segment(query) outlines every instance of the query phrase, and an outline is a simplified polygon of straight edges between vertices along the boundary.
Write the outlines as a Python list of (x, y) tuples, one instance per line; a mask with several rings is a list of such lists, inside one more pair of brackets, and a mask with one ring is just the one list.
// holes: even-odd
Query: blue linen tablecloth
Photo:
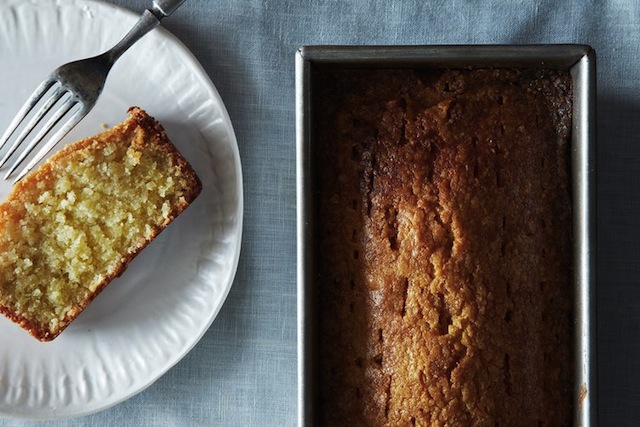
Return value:
[[(284, 1), (262, 0), (232, 1), (189, 0), (163, 24), (194, 53), (216, 86), (226, 104), (237, 135), (244, 173), (245, 215), (242, 253), (234, 285), (220, 314), (198, 345), (177, 365), (142, 393), (115, 407), (87, 417), (57, 422), (24, 422), (0, 418), (0, 426), (214, 426), (284, 426), (296, 424), (295, 120), (294, 56), (297, 46), (309, 44), (397, 44), (576, 43), (593, 45), (598, 55), (598, 293), (598, 341), (599, 421), (602, 426), (636, 426), (640, 420), (640, 193), (640, 74), (637, 60), (640, 56), (640, 3), (633, 1), (508, 1), (504, 0), (386, 1)], [(115, 4), (140, 11), (151, 2), (144, 0), (112, 0)]]

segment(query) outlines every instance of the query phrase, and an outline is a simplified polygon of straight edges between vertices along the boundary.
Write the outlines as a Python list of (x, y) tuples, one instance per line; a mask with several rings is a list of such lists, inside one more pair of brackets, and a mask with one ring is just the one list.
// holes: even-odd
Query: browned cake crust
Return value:
[[(17, 183), (9, 196), (0, 206), (0, 248), (3, 252), (0, 275), (2, 279), (0, 286), (0, 312), (27, 330), (36, 338), (42, 341), (49, 341), (57, 337), (113, 279), (121, 275), (135, 256), (145, 247), (182, 212), (188, 207), (201, 191), (201, 183), (196, 173), (171, 142), (160, 124), (140, 108), (130, 107), (128, 118), (120, 124), (98, 135), (70, 144), (55, 154), (39, 168)], [(66, 174), (74, 174), (74, 159), (65, 163), (66, 159), (80, 152), (99, 151), (114, 143), (128, 147), (143, 158), (164, 159), (171, 169), (169, 178), (182, 181), (179, 192), (166, 212), (159, 213), (154, 223), (148, 224), (150, 231), (140, 236), (131, 248), (121, 248), (115, 267), (105, 272), (95, 270), (95, 275), (101, 277), (97, 283), (81, 285), (78, 289), (82, 292), (62, 318), (57, 319), (53, 327), (35, 316), (40, 308), (35, 303), (29, 311), (19, 308), (16, 296), (11, 293), (17, 289), (16, 283), (23, 279), (9, 270), (16, 266), (6, 255), (16, 238), (20, 238), (19, 228), (30, 223), (29, 212), (24, 207), (40, 203), (39, 199), (33, 200), (43, 188), (48, 188), (47, 182), (54, 182)], [(40, 289), (47, 287), (46, 276), (38, 288), (43, 300), (49, 296)], [(113, 188), (114, 193), (120, 191), (124, 193), (135, 191), (133, 185), (129, 188)], [(104, 181), (98, 185), (107, 187), (111, 185), (105, 176)], [(21, 262), (19, 253), (10, 256)], [(109, 227), (98, 220), (99, 227)], [(38, 269), (37, 260), (31, 262), (36, 263), (33, 270)], [(82, 224), (76, 224), (76, 228), (83, 228)], [(81, 161), (91, 161), (84, 157)]]
[(385, 71), (332, 70), (323, 72), (315, 89), (315, 127), (318, 140), (319, 232), (320, 368), (319, 372), (321, 425), (347, 426), (466, 425), (491, 426), (568, 426), (572, 424), (572, 282), (571, 207), (568, 168), (572, 98), (571, 79), (567, 72), (511, 70)]

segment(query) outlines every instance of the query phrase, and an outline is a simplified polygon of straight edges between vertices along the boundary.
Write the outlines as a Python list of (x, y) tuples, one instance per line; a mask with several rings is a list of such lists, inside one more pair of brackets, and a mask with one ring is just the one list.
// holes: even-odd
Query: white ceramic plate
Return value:
[[(164, 125), (169, 136), (198, 173), (203, 183), (203, 191), (195, 203), (139, 255), (121, 277), (112, 282), (98, 298), (53, 342), (41, 343), (0, 315), (0, 415), (19, 418), (48, 419), (78, 416), (98, 411), (122, 401), (143, 390), (175, 364), (194, 346), (216, 317), (231, 287), (240, 251), (242, 220), (242, 187), (241, 168), (235, 135), (222, 100), (201, 66), (185, 47), (165, 30), (155, 29), (127, 52), (112, 70), (101, 98), (92, 112), (64, 141), (71, 141), (100, 132), (103, 124), (112, 125), (124, 120), (128, 106), (139, 105)], [(91, 0), (63, 0), (40, 2), (20, 0), (3, 0), (0, 4), (0, 129), (4, 130), (21, 104), (41, 80), (57, 66), (68, 61), (98, 54), (114, 45), (134, 24), (137, 15), (105, 3)], [(10, 189), (7, 182), (0, 182), (0, 198), (4, 200)]]

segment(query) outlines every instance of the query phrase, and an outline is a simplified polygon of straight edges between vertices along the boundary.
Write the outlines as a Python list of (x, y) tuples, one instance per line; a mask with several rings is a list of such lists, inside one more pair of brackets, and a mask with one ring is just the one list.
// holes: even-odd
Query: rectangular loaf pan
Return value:
[(317, 333), (315, 277), (316, 241), (315, 231), (316, 191), (314, 180), (313, 99), (313, 81), (316, 71), (326, 68), (526, 68), (569, 69), (573, 78), (574, 90), (571, 157), (574, 251), (575, 297), (575, 321), (574, 325), (575, 369), (574, 421), (577, 426), (597, 425), (596, 353), (595, 324), (595, 137), (596, 133), (595, 118), (596, 71), (594, 49), (584, 45), (495, 45), (461, 46), (307, 46), (298, 49), (296, 56), (296, 127), (297, 149), (297, 206), (298, 356), (298, 425), (303, 426), (317, 425), (316, 388), (316, 375)]

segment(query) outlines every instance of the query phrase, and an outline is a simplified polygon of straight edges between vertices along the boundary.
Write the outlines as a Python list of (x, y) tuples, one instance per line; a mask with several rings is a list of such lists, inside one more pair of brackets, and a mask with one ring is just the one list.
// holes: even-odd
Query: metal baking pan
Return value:
[(596, 275), (595, 268), (596, 245), (595, 222), (595, 142), (596, 132), (595, 117), (596, 76), (595, 53), (591, 47), (583, 45), (482, 45), (474, 46), (308, 46), (299, 48), (296, 54), (297, 213), (298, 347), (298, 425), (303, 426), (316, 425), (316, 384), (316, 313), (314, 295), (315, 261), (315, 202), (312, 111), (313, 105), (313, 77), (316, 69), (341, 67), (358, 68), (536, 68), (569, 69), (574, 83), (574, 107), (571, 145), (575, 284), (575, 369), (574, 424), (583, 427), (597, 425), (597, 416), (595, 298)]

